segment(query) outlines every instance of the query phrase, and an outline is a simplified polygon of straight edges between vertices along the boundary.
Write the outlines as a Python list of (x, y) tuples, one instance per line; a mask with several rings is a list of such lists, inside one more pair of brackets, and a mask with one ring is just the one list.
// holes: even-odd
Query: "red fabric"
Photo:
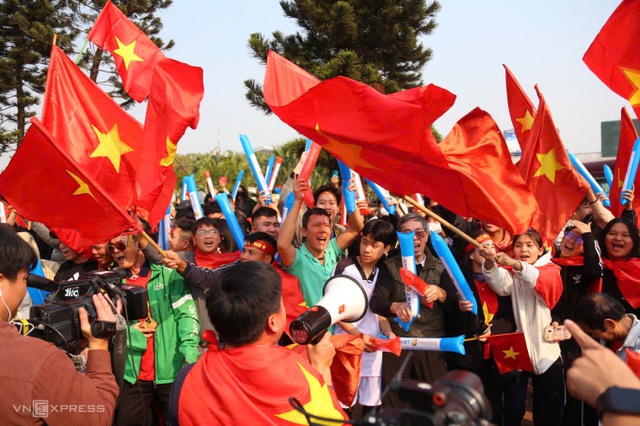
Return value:
[(400, 356), (402, 350), (401, 346), (401, 342), (400, 338), (396, 336), (394, 339), (380, 338), (375, 338), (375, 337), (371, 339), (371, 343), (375, 346), (377, 351), (390, 352), (396, 355), (396, 356)]
[[(71, 223), (82, 235), (83, 239), (92, 244), (101, 244), (131, 228), (138, 229), (138, 224), (118, 206), (108, 193), (85, 172), (61, 146), (59, 140), (54, 140), (41, 123), (35, 118), (31, 118), (32, 124), (8, 166), (0, 176), (0, 193), (21, 215), (29, 220), (43, 223), (50, 227), (67, 228)], [(42, 163), (39, 159), (46, 159), (46, 168)]]
[[(412, 288), (417, 292), (419, 296), (424, 297), (426, 292), (430, 285), (426, 283), (410, 270), (400, 267), (400, 275), (402, 280), (405, 285)], [(422, 299), (425, 304), (431, 309), (433, 308), (433, 302), (427, 302)]]
[[(615, 164), (613, 172), (613, 180), (609, 196), (611, 203), (610, 209), (613, 214), (618, 217), (622, 214), (623, 207), (620, 203), (620, 195), (626, 174), (630, 158), (634, 143), (638, 137), (637, 131), (627, 110), (623, 107), (621, 110), (621, 123), (618, 150)], [(638, 199), (634, 198), (633, 205), (639, 218), (640, 216), (640, 196)], [(636, 188), (640, 188), (640, 174), (636, 174), (635, 183)]]
[(554, 263), (550, 263), (537, 267), (539, 275), (535, 288), (536, 292), (540, 295), (549, 308), (549, 309), (553, 309), (559, 300), (563, 292), (563, 288), (562, 279), (560, 273), (561, 270), (559, 266)]
[(240, 251), (223, 253), (216, 253), (216, 252), (204, 254), (200, 250), (196, 248), (195, 253), (195, 259), (196, 265), (212, 269), (216, 269), (217, 268), (233, 262), (239, 259), (240, 255)]
[(531, 225), (535, 229), (543, 236), (551, 240), (555, 239), (586, 194), (589, 188), (588, 182), (574, 171), (544, 98), (536, 86), (537, 91), (540, 101), (529, 140), (517, 165), (519, 171), (538, 201), (539, 207)]
[(565, 258), (554, 258), (553, 257), (552, 262), (560, 266), (583, 266), (584, 264), (584, 257), (582, 256), (573, 256), (575, 257)]
[(533, 367), (528, 352), (525, 337), (521, 331), (516, 333), (512, 333), (488, 336), (488, 340), (490, 344), (494, 359), (501, 374), (504, 374), (514, 370), (520, 370), (533, 372)]
[[(80, 70), (57, 45), (52, 46), (42, 116), (42, 122), (62, 149), (79, 164), (92, 181), (108, 190), (114, 201), (124, 209), (128, 209), (136, 200), (135, 180), (139, 157), (142, 147), (142, 125), (128, 114)], [(113, 143), (118, 143), (121, 155), (107, 155)]]
[[(345, 405), (350, 407), (353, 403), (356, 397), (360, 379), (362, 356), (364, 349), (364, 341), (361, 334), (355, 336), (347, 334), (331, 335), (331, 341), (336, 351), (335, 355), (330, 368), (333, 386), (340, 402)], [(295, 344), (286, 347), (307, 360), (308, 356), (306, 346)]]
[(480, 299), (482, 308), (492, 317), (487, 319), (485, 314), (484, 324), (488, 324), (497, 312), (499, 305), (499, 300), (497, 295), (491, 288), (488, 283), (474, 280), (475, 285)]
[(297, 319), (302, 314), (308, 310), (305, 300), (300, 289), (300, 284), (298, 278), (293, 275), (286, 272), (276, 263), (271, 264), (281, 277), (282, 283), (282, 297), (286, 312), (286, 320), (285, 333), (289, 334), (289, 330), (291, 322)]
[[(633, 258), (628, 261), (612, 261), (602, 257), (603, 267), (606, 269), (612, 270), (617, 281), (617, 285), (623, 295), (630, 305), (635, 309), (640, 307), (640, 259), (636, 258)], [(599, 291), (601, 291), (602, 285), (599, 281)]]
[[(503, 228), (512, 235), (526, 231), (529, 227), (533, 216), (539, 208), (534, 196), (523, 179), (518, 173), (499, 128), (488, 113), (476, 108), (460, 120), (439, 145), (447, 160), (450, 167), (456, 172), (462, 187), (462, 192), (452, 193), (448, 197), (460, 197), (466, 200), (467, 207), (466, 214), (456, 213), (481, 219)], [(448, 183), (442, 187), (452, 190)], [(448, 205), (442, 200), (443, 205)]]
[(584, 62), (599, 79), (613, 91), (629, 101), (636, 112), (636, 116), (640, 118), (640, 95), (637, 77), (634, 83), (628, 76), (634, 72), (636, 77), (640, 75), (640, 54), (638, 54), (638, 46), (640, 42), (640, 2), (636, 0), (623, 0), (606, 22), (588, 49), (583, 58)]
[[(124, 90), (136, 101), (141, 102), (149, 95), (155, 66), (157, 62), (165, 58), (165, 56), (152, 40), (132, 22), (112, 3), (108, 1), (95, 22), (88, 36), (91, 41), (99, 47), (110, 52), (113, 56), (116, 67), (123, 83)], [(139, 59), (129, 61), (128, 65), (119, 49), (134, 43), (133, 52)]]
[[(154, 338), (153, 334), (147, 341), (147, 347), (141, 358), (140, 369), (138, 376), (139, 380), (154, 381), (155, 379), (155, 361)], [(146, 287), (151, 275), (150, 273), (146, 276), (127, 277), (126, 282), (128, 284), (138, 286), (146, 289)], [(146, 319), (140, 319), (139, 322), (143, 323)], [(149, 306), (149, 315), (151, 315), (150, 308)]]
[(302, 414), (294, 414), (288, 398), (295, 397), (310, 413), (337, 419), (347, 419), (339, 404), (334, 391), (326, 385), (322, 376), (304, 359), (285, 348), (271, 345), (251, 345), (220, 350), (217, 344), (212, 343), (186, 377), (179, 396), (179, 424), (279, 425), (304, 424), (305, 420)]
[[(460, 215), (481, 218), (511, 231), (527, 229), (531, 218), (523, 211), (536, 208), (531, 197), (526, 195), (526, 186), (520, 182), (518, 187), (523, 193), (508, 185), (520, 178), (501, 173), (500, 179), (480, 180), (502, 168), (509, 155), (495, 162), (493, 155), (507, 151), (497, 127), (486, 113), (476, 109), (464, 119), (439, 147), (430, 129), (431, 124), (454, 103), (455, 96), (444, 89), (431, 85), (388, 95), (384, 95), (366, 85), (341, 76), (321, 82), (273, 52), (269, 52), (264, 83), (264, 97), (271, 110), (285, 122), (320, 145), (362, 176), (376, 182), (396, 194), (406, 195), (418, 192), (423, 193)], [(482, 145), (467, 157), (464, 152), (472, 147), (471, 140), (464, 137), (482, 138)], [(500, 188), (509, 187), (509, 192), (494, 190), (504, 176), (504, 183)], [(516, 204), (505, 200), (518, 194), (523, 198)], [(502, 205), (506, 201), (513, 207), (510, 212), (503, 210)]]
[(531, 130), (532, 121), (536, 113), (534, 105), (522, 88), (519, 83), (506, 65), (504, 65), (506, 76), (506, 91), (509, 110), (511, 121), (514, 127), (514, 131), (521, 148), (524, 149)]
[(627, 364), (638, 378), (640, 378), (640, 353), (634, 351), (626, 347)]

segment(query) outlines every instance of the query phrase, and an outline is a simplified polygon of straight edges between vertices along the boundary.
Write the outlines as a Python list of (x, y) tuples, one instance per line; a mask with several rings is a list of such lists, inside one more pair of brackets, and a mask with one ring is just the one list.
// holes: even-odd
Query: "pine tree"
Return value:
[[(373, 1), (351, 0), (282, 0), (280, 4), (286, 16), (295, 20), (301, 30), (292, 35), (285, 35), (278, 31), (272, 33), (273, 39), (268, 39), (259, 33), (251, 34), (248, 44), (253, 56), (265, 64), (268, 51), (273, 50), (322, 80), (341, 75), (373, 86), (386, 93), (390, 93), (422, 85), (420, 69), (431, 59), (432, 51), (419, 41), (420, 37), (428, 35), (436, 28), (435, 14), (441, 9), (438, 1), (416, 0), (379, 0)], [(245, 96), (251, 105), (269, 114), (269, 107), (264, 103), (261, 85), (253, 80), (246, 80), (245, 84), (247, 91)]]

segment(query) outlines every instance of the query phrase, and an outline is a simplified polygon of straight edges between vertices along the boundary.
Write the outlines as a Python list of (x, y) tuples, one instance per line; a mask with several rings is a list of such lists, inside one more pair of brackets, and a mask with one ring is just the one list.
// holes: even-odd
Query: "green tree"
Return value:
[(72, 27), (72, 18), (64, 0), (3, 0), (0, 4), (0, 153), (8, 151), (22, 140), (25, 133), (29, 118), (36, 113), (31, 109), (37, 105), (44, 90), (47, 63), (54, 35), (57, 34), (57, 45), (67, 52), (71, 51), (72, 41), (78, 31)]
[[(417, 0), (381, 0), (365, 2), (358, 0), (282, 0), (280, 4), (286, 16), (295, 20), (301, 31), (286, 36), (279, 31), (272, 32), (272, 40), (259, 33), (251, 34), (248, 44), (254, 57), (266, 64), (267, 54), (270, 48), (322, 80), (341, 75), (373, 86), (386, 93), (390, 93), (422, 85), (420, 69), (431, 59), (432, 50), (424, 47), (418, 38), (430, 34), (436, 26), (435, 15), (441, 7), (437, 1)], [(246, 96), (251, 105), (269, 114), (269, 107), (264, 103), (261, 84), (253, 80), (248, 80), (244, 82), (247, 89)]]

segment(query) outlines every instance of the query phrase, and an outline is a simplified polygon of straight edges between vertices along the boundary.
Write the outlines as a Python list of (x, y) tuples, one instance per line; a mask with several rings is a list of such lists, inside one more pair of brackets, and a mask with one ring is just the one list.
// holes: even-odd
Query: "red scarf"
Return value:
[(238, 260), (240, 256), (240, 251), (233, 252), (219, 253), (211, 252), (213, 253), (203, 253), (197, 249), (195, 251), (195, 257), (196, 265), (212, 269), (215, 269)]
[[(621, 293), (632, 307), (636, 310), (640, 305), (640, 258), (633, 258), (628, 261), (621, 260), (613, 261), (602, 257), (603, 267), (612, 271), (617, 281), (617, 285)], [(602, 278), (589, 288), (589, 292), (602, 292)]]
[(584, 264), (584, 257), (582, 256), (573, 256), (575, 257), (563, 258), (554, 258), (553, 257), (552, 262), (562, 267), (573, 266), (583, 266)]

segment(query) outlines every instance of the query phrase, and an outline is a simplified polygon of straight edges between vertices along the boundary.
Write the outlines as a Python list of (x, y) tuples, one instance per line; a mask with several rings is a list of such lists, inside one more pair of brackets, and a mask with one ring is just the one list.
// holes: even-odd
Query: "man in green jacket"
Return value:
[(181, 276), (174, 270), (168, 269), (161, 265), (148, 263), (134, 239), (126, 235), (122, 235), (110, 241), (107, 247), (120, 268), (127, 271), (126, 284), (138, 285), (146, 288), (149, 296), (149, 314), (147, 318), (129, 322), (125, 376), (117, 417), (117, 425), (152, 424), (153, 416), (152, 407), (155, 401), (157, 410), (164, 415), (171, 386), (180, 368), (186, 364), (195, 362), (198, 358), (199, 322), (195, 304)]

